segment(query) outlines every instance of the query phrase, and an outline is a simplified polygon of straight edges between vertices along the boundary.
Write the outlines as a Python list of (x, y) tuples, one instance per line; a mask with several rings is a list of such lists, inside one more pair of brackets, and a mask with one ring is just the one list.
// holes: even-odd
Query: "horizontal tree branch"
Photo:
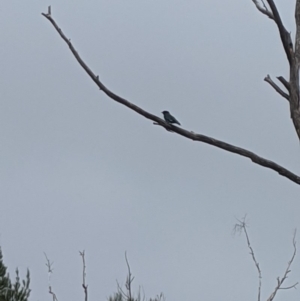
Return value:
[(264, 81), (268, 82), (276, 91), (277, 92), (283, 97), (289, 101), (289, 95), (282, 90), (277, 84), (276, 85), (268, 74), (264, 79)]
[(170, 124), (169, 124), (159, 117), (148, 112), (125, 99), (117, 95), (111, 91), (99, 80), (99, 76), (94, 74), (81, 58), (69, 39), (63, 33), (51, 16), (51, 11), (49, 6), (47, 14), (43, 13), (41, 14), (50, 21), (61, 37), (66, 42), (74, 56), (78, 62), (96, 84), (104, 93), (117, 102), (127, 107), (146, 118), (151, 120), (168, 130), (194, 141), (198, 141), (206, 143), (225, 150), (251, 159), (254, 163), (273, 170), (277, 172), (295, 183), (300, 184), (300, 177), (283, 167), (271, 161), (259, 156), (254, 153), (247, 150), (227, 143), (204, 135), (195, 133)]

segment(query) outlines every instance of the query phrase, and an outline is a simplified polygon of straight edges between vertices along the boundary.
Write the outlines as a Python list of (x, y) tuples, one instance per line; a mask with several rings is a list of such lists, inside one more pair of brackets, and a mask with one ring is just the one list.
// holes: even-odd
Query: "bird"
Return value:
[(163, 111), (162, 113), (164, 116), (165, 121), (170, 124), (176, 124), (181, 125), (174, 116), (173, 116), (168, 112), (170, 111)]

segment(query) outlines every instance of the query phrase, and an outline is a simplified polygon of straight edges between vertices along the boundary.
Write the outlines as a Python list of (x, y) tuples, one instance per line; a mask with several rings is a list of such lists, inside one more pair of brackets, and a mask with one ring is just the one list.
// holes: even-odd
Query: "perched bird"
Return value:
[(170, 124), (176, 124), (181, 125), (174, 116), (172, 116), (168, 111), (164, 111), (161, 113), (163, 113), (165, 121)]

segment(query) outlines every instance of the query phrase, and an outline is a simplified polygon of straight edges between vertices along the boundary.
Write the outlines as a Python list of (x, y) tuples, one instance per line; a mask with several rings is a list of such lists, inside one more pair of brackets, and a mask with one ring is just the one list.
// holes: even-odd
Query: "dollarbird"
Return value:
[(164, 111), (161, 113), (163, 113), (165, 121), (170, 124), (176, 124), (181, 125), (174, 116), (172, 116), (168, 111)]

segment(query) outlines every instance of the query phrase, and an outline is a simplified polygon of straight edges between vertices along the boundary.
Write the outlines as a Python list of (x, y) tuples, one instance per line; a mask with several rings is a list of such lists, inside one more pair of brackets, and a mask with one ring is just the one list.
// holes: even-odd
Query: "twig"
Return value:
[(276, 91), (277, 92), (283, 97), (289, 101), (289, 95), (282, 90), (277, 84), (276, 85), (268, 74), (264, 79), (264, 81), (268, 82)]
[(50, 261), (47, 256), (45, 252), (44, 253), (46, 260), (46, 264), (48, 271), (48, 287), (49, 291), (47, 292), (52, 295), (53, 301), (58, 301), (58, 300), (55, 293), (52, 291), (51, 282), (51, 276), (53, 272), (53, 262), (50, 262)]
[(298, 283), (297, 281), (294, 285), (287, 287), (282, 287), (283, 282), (288, 278), (288, 274), (291, 272), (290, 268), (293, 261), (295, 257), (296, 253), (296, 231), (295, 229), (293, 236), (293, 246), (294, 250), (293, 254), (291, 258), (288, 262), (288, 264), (283, 276), (280, 280), (279, 276), (277, 279), (277, 285), (274, 290), (271, 294), (267, 301), (272, 301), (275, 297), (278, 290), (282, 289), (286, 289), (297, 288), (295, 287), (299, 284)]
[[(246, 226), (247, 228), (246, 221), (246, 215), (242, 220), (238, 220), (238, 222), (234, 227), (233, 231), (236, 232), (234, 233), (239, 232), (239, 233), (244, 232), (247, 242), (248, 247), (250, 251), (250, 254), (258, 272), (259, 280), (258, 297), (258, 301), (260, 301), (261, 295), (261, 289), (262, 285), (261, 278), (262, 280), (261, 272), (258, 261), (257, 260), (254, 254), (253, 248), (251, 246), (250, 240), (247, 231)], [(288, 275), (291, 271), (290, 269), (291, 265), (293, 262), (296, 255), (296, 231), (295, 229), (293, 236), (293, 245), (294, 251), (292, 256), (288, 263), (287, 267), (282, 278), (277, 277), (277, 284), (274, 290), (271, 294), (267, 301), (273, 301), (278, 291), (278, 290), (282, 289), (286, 290), (288, 289), (295, 288), (298, 284), (298, 282), (290, 286), (286, 287), (282, 287), (282, 286)]]
[[(124, 291), (118, 282), (117, 280), (117, 282), (118, 292), (122, 295), (125, 300), (126, 301), (133, 301), (134, 299), (132, 293), (132, 283), (134, 279), (132, 276), (129, 263), (127, 258), (127, 254), (125, 251), (125, 258), (128, 272), (125, 283), (126, 292), (124, 292)], [(139, 290), (139, 295), (140, 293), (140, 288)]]
[(86, 283), (86, 271), (85, 256), (85, 252), (84, 250), (81, 252), (79, 251), (80, 256), (82, 257), (83, 269), (83, 278), (82, 285), (84, 292), (85, 297), (85, 301), (88, 301), (88, 285)]
[(234, 230), (235, 232), (239, 232), (243, 231), (245, 235), (248, 247), (250, 251), (250, 254), (255, 265), (258, 273), (259, 282), (258, 287), (258, 301), (260, 301), (261, 297), (261, 291), (262, 281), (261, 283), (262, 276), (258, 261), (257, 261), (252, 247), (250, 241), (247, 231), (246, 226), (246, 216), (243, 216), (245, 217), (241, 220), (238, 220), (239, 223), (235, 225)]
[(274, 20), (274, 17), (272, 12), (268, 10), (268, 9), (263, 1), (262, 0), (263, 6), (263, 8), (257, 0), (252, 0), (252, 1), (260, 12), (264, 14), (270, 18), (270, 19)]
[(261, 0), (261, 1), (263, 5), (266, 10), (269, 10), (263, 0)]
[(65, 35), (56, 23), (49, 12), (48, 8), (48, 14), (42, 13), (45, 18), (50, 21), (61, 37), (66, 42), (77, 61), (101, 90), (112, 99), (121, 104), (127, 107), (146, 118), (151, 120), (168, 130), (194, 141), (199, 141), (222, 149), (248, 158), (258, 165), (271, 169), (279, 173), (279, 174), (300, 185), (300, 177), (283, 167), (271, 161), (259, 156), (254, 153), (247, 150), (204, 135), (195, 133), (173, 125), (169, 124), (162, 119), (146, 111), (125, 99), (117, 95), (111, 91), (99, 80), (99, 76), (94, 74), (81, 58), (69, 39)]
[(117, 283), (118, 292), (123, 296), (123, 299), (124, 297), (126, 301), (128, 299), (128, 295), (124, 292), (118, 281), (116, 281)]
[(128, 264), (127, 254), (125, 251), (125, 258), (128, 270), (128, 273), (126, 281), (125, 286), (127, 290), (129, 299), (127, 300), (131, 301), (132, 299), (132, 294), (131, 285), (134, 279), (134, 277), (132, 277), (132, 276), (129, 263)]

